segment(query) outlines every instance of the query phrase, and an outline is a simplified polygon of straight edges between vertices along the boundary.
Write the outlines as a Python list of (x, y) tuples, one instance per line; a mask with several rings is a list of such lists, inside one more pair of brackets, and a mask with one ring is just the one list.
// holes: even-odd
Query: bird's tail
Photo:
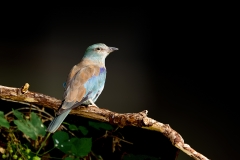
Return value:
[(63, 121), (69, 113), (71, 110), (72, 109), (70, 109), (66, 111), (53, 119), (53, 120), (49, 125), (47, 129), (48, 132), (53, 133), (57, 130)]

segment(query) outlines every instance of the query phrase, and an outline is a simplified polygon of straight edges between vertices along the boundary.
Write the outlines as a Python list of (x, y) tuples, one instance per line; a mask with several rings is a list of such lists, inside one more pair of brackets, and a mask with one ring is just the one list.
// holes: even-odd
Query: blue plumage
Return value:
[(57, 113), (58, 116), (52, 121), (48, 127), (47, 131), (53, 133), (55, 132), (72, 109), (82, 104), (89, 104), (96, 105), (93, 103), (97, 100), (103, 89), (105, 84), (106, 74), (105, 59), (109, 53), (119, 49), (113, 47), (109, 47), (104, 44), (100, 43), (88, 47), (81, 62), (73, 67), (68, 76), (67, 81), (63, 85), (65, 90), (63, 96), (64, 100), (61, 107)]
[(100, 68), (100, 70), (99, 75), (91, 77), (84, 85), (84, 86), (87, 90), (86, 89), (86, 93), (91, 93), (88, 96), (88, 98), (93, 100), (93, 102), (95, 102), (101, 93), (104, 87), (106, 76), (106, 69), (104, 68)]

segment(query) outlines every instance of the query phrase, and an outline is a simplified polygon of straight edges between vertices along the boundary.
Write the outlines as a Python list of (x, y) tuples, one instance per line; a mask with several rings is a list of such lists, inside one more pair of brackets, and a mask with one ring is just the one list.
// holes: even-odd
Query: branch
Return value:
[[(105, 109), (97, 108), (93, 106), (83, 107), (85, 106), (80, 106), (72, 110), (70, 114), (73, 114), (87, 118), (109, 123), (113, 125), (117, 125), (120, 127), (129, 126), (133, 126), (155, 131), (160, 132), (168, 138), (174, 146), (178, 148), (194, 159), (197, 160), (209, 160), (208, 158), (194, 150), (187, 144), (185, 144), (183, 139), (179, 133), (174, 130), (167, 124), (160, 123), (155, 120), (151, 118), (147, 117), (147, 110), (137, 113), (128, 113), (122, 114), (113, 112)], [(32, 104), (42, 106), (56, 110), (61, 104), (61, 100), (39, 93), (33, 92), (28, 91), (29, 85), (27, 82), (23, 87), (19, 88), (15, 88), (3, 86), (0, 85), (0, 99), (20, 103), (31, 105)]]

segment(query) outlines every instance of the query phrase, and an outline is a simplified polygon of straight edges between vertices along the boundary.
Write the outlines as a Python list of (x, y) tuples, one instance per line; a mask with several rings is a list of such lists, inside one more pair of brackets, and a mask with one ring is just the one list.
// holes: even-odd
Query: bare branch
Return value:
[[(167, 137), (171, 141), (173, 145), (181, 150), (194, 159), (199, 160), (208, 160), (208, 158), (194, 150), (187, 144), (185, 144), (183, 139), (179, 133), (174, 130), (167, 124), (160, 123), (153, 119), (147, 117), (147, 110), (137, 113), (127, 113), (123, 114), (117, 113), (104, 109), (98, 108), (93, 106), (83, 107), (85, 106), (80, 106), (72, 110), (70, 114), (81, 116), (87, 118), (109, 123), (113, 125), (116, 125), (122, 128), (125, 126), (131, 126), (140, 127), (149, 130), (153, 130), (161, 133)], [(30, 85), (26, 83), (23, 87), (19, 88), (15, 88), (3, 86), (0, 85), (0, 99), (19, 103), (30, 104), (47, 107), (52, 109), (57, 110), (61, 104), (61, 100), (42, 94), (28, 91), (29, 86)]]

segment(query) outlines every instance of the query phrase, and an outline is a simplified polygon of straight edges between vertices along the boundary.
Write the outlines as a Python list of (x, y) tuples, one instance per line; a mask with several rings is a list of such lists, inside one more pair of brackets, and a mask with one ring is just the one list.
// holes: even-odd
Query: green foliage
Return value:
[[(14, 124), (17, 126), (17, 130), (15, 126), (11, 127), (9, 122), (5, 118), (4, 113), (0, 110), (0, 127), (3, 127), (8, 130), (7, 132), (8, 140), (6, 150), (6, 154), (2, 154), (2, 159), (26, 159), (41, 160), (40, 155), (33, 152), (31, 150), (29, 147), (34, 144), (39, 144), (33, 147), (34, 150), (43, 145), (39, 138), (40, 136), (42, 137), (46, 135), (46, 128), (43, 124), (40, 117), (34, 112), (26, 113), (30, 117), (26, 117), (24, 114), (17, 110), (13, 110), (12, 113), (16, 118), (13, 119)], [(89, 132), (88, 127), (91, 127), (98, 130), (113, 130), (112, 126), (106, 123), (89, 121), (88, 126), (76, 126), (76, 125), (67, 123), (69, 130), (77, 133), (81, 133), (81, 137), (70, 136), (67, 132), (61, 131), (55, 132), (52, 136), (54, 143), (54, 147), (60, 150), (68, 156), (64, 160), (76, 160), (88, 156), (92, 149), (92, 137), (85, 137)], [(15, 131), (20, 131), (28, 138), (34, 140), (32, 144), (25, 145), (27, 144), (22, 145), (20, 141), (18, 141), (19, 135), (17, 136), (14, 134), (19, 134)]]
[(62, 143), (68, 140), (69, 138), (69, 137), (68, 133), (67, 133), (63, 131), (57, 131), (59, 132), (55, 132), (52, 137), (52, 138), (54, 142), (55, 146), (57, 146)]
[(70, 130), (75, 131), (73, 130), (78, 130), (77, 126), (72, 124), (70, 124), (69, 127)]
[(16, 110), (13, 110), (14, 117), (15, 115), (16, 117), (16, 118), (20, 120), (24, 120), (24, 118), (22, 117), (24, 117), (22, 113)]
[(70, 124), (69, 127), (70, 130), (73, 131), (80, 131), (84, 136), (87, 135), (88, 131), (88, 129), (86, 127), (82, 126), (77, 127), (76, 125)]
[(92, 145), (92, 138), (80, 138), (74, 137), (69, 139), (69, 135), (65, 132), (61, 131), (57, 132), (56, 131), (52, 137), (55, 145), (58, 149), (67, 154), (74, 155), (78, 157), (83, 157), (87, 155), (91, 151)]
[[(67, 155), (66, 160), (76, 160), (82, 158), (86, 156), (91, 152), (92, 148), (92, 137), (85, 137), (89, 132), (88, 128), (84, 126), (78, 126), (71, 124), (67, 127), (72, 131), (81, 133), (82, 137), (79, 138), (70, 136), (67, 132), (61, 131), (55, 132), (52, 136), (54, 143), (54, 147), (60, 150)], [(0, 126), (8, 129), (7, 133), (9, 138), (6, 150), (7, 154), (3, 154), (2, 157), (4, 159), (8, 158), (13, 159), (30, 159), (37, 160), (41, 159), (37, 151), (37, 155), (32, 152), (28, 145), (22, 145), (20, 141), (17, 141), (16, 136), (19, 132), (14, 132), (16, 131), (16, 127), (11, 127), (9, 122), (5, 118), (4, 114), (0, 110)], [(13, 119), (14, 124), (16, 125), (18, 130), (25, 134), (28, 137), (35, 141), (31, 144), (38, 144), (42, 147), (41, 142), (38, 137), (41, 136), (45, 136), (46, 132), (46, 128), (43, 124), (40, 117), (36, 113), (32, 112), (28, 113), (29, 117), (26, 117), (24, 114), (17, 110), (13, 110), (12, 113), (16, 118)], [(104, 123), (90, 122), (89, 126), (99, 130), (101, 129), (105, 129), (109, 130), (113, 128), (111, 126)]]
[(102, 129), (105, 130), (113, 130), (113, 127), (109, 124), (101, 122), (99, 122), (89, 121), (88, 123), (90, 124), (88, 125), (98, 130)]
[(63, 160), (79, 160), (79, 158), (71, 157), (67, 157)]
[[(111, 139), (111, 135), (112, 136), (120, 135), (115, 133), (113, 126), (109, 124), (101, 122), (91, 121), (86, 121), (87, 123), (82, 124), (89, 124), (85, 126), (80, 126), (72, 124), (66, 123), (68, 127), (71, 132), (58, 131), (53, 134), (49, 134), (43, 138), (38, 138), (46, 135), (46, 128), (43, 124), (40, 117), (36, 113), (32, 112), (27, 112), (28, 118), (22, 113), (17, 110), (13, 110), (13, 114), (12, 117), (16, 117), (13, 121), (15, 125), (10, 127), (10, 123), (5, 118), (4, 114), (0, 110), (0, 125), (1, 129), (7, 131), (5, 135), (7, 143), (5, 148), (5, 152), (1, 158), (4, 159), (25, 159), (40, 160), (42, 155), (46, 156), (51, 159), (57, 159), (64, 156), (62, 155), (57, 155), (57, 157), (49, 157), (54, 155), (50, 151), (55, 148), (63, 152), (65, 158), (63, 160), (78, 160), (85, 157), (89, 158), (102, 159), (101, 155), (96, 154), (94, 150), (92, 150), (96, 145), (92, 148), (93, 141), (97, 143), (105, 145), (109, 145), (109, 143), (102, 142), (106, 138)], [(122, 157), (123, 160), (160, 160), (160, 158), (153, 157), (145, 155), (139, 155), (127, 154)], [(43, 140), (48, 138), (49, 135), (52, 135), (52, 137), (54, 144), (51, 149), (47, 150), (46, 149)], [(32, 139), (30, 143), (21, 144), (21, 135), (20, 131), (24, 134), (23, 138)], [(109, 146), (114, 148), (114, 147), (118, 146), (121, 151), (121, 144), (113, 144), (117, 142), (112, 142), (113, 146)], [(45, 147), (45, 152), (39, 155), (41, 147)], [(104, 135), (103, 136), (102, 132), (108, 130)], [(70, 135), (70, 133), (74, 133), (74, 135)], [(20, 133), (20, 136), (16, 135)], [(50, 153), (48, 156), (46, 153)], [(76, 137), (76, 135), (80, 137)], [(102, 139), (99, 141), (97, 140)]]
[(23, 118), (23, 114), (20, 112), (16, 110), (14, 110), (13, 113), (18, 119), (19, 120), (14, 120), (14, 122), (17, 126), (19, 130), (23, 132), (23, 133), (29, 137), (34, 140), (36, 140), (38, 136), (44, 136), (46, 133), (46, 128), (42, 123), (41, 119), (38, 117), (36, 113), (32, 112), (31, 112), (30, 116), (30, 120), (27, 120)]
[(80, 157), (85, 157), (83, 156), (89, 155), (87, 154), (91, 151), (92, 145), (92, 138), (73, 138), (69, 140), (71, 141), (69, 142), (73, 145), (72, 146), (71, 150), (73, 154)]
[[(33, 144), (40, 144), (41, 140), (37, 139), (38, 136), (44, 136), (45, 134), (45, 127), (42, 123), (40, 117), (38, 117), (36, 113), (31, 112), (30, 115), (30, 119), (25, 119), (24, 114), (16, 110), (13, 110), (12, 113), (7, 115), (13, 118), (8, 118), (13, 121), (17, 126), (10, 126), (11, 123), (8, 122), (4, 115), (2, 111), (0, 111), (0, 127), (4, 127), (2, 128), (1, 129), (1, 135), (2, 135), (7, 138), (0, 140), (0, 147), (4, 149), (5, 151), (1, 158), (4, 159), (14, 159), (23, 160), (30, 159), (34, 156), (30, 149), (27, 147), (30, 146), (31, 148), (31, 144), (25, 143), (23, 146), (21, 143), (22, 137), (19, 131), (21, 131), (28, 137), (34, 140), (36, 140)], [(14, 116), (17, 117), (13, 120)], [(36, 145), (33, 147), (37, 147)], [(25, 138), (24, 135), (23, 138)]]
[(1, 110), (0, 112), (0, 126), (2, 126), (8, 129), (9, 129), (10, 126), (8, 121), (5, 119), (4, 114)]
[(79, 126), (78, 128), (81, 132), (83, 135), (87, 135), (88, 131), (88, 129), (87, 128), (83, 126)]

